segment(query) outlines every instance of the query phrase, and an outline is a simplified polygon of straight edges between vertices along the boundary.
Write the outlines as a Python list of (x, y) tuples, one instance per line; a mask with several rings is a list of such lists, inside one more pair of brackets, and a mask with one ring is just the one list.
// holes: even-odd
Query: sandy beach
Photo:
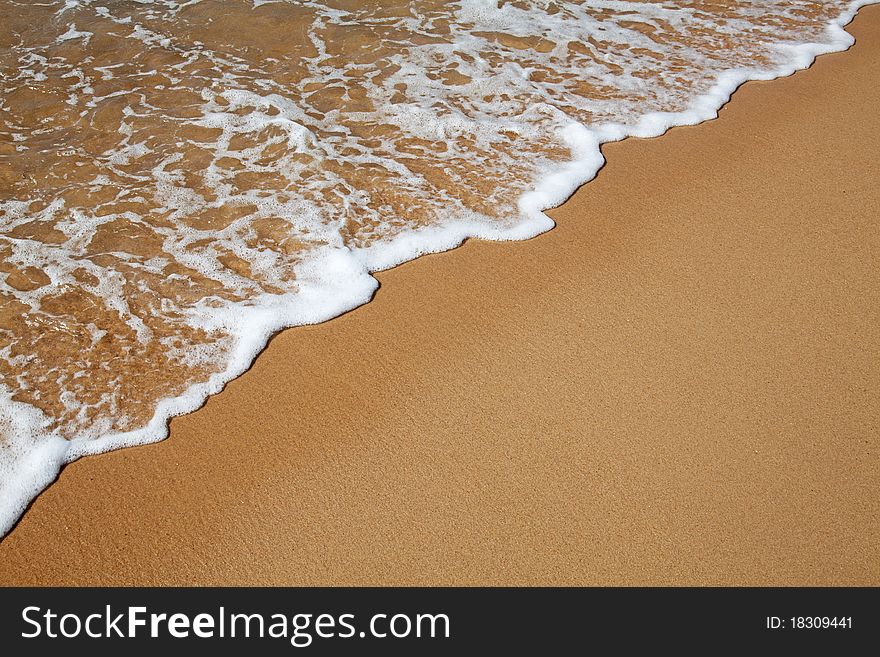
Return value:
[(23, 585), (446, 585), (880, 585), (880, 269), (880, 115), (880, 6), (865, 7), (848, 29), (858, 41), (850, 51), (821, 57), (812, 68), (781, 80), (745, 84), (713, 122), (672, 130), (662, 138), (607, 144), (605, 169), (564, 205), (550, 213), (558, 227), (536, 239), (512, 243), (475, 242), (386, 271), (374, 301), (330, 322), (279, 333), (248, 372), (192, 414), (173, 420), (168, 441), (80, 460), (65, 468), (0, 544), (0, 583)]

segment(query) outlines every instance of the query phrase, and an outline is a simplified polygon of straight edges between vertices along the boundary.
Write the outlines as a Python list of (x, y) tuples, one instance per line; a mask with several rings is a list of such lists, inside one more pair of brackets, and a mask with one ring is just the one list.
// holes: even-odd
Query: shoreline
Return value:
[[(713, 380), (702, 369), (711, 350), (704, 333), (694, 332), (680, 308), (693, 304), (693, 297), (714, 305), (713, 311), (732, 320), (734, 311), (754, 324), (761, 316), (748, 314), (748, 303), (780, 314), (780, 323), (757, 326), (750, 340), (773, 346), (792, 358), (792, 344), (817, 346), (790, 327), (809, 326), (843, 349), (842, 363), (857, 371), (851, 376), (814, 381), (814, 396), (823, 385), (839, 395), (837, 411), (851, 401), (843, 398), (844, 388), (878, 380), (877, 366), (861, 363), (840, 327), (816, 323), (808, 309), (774, 288), (769, 300), (766, 289), (780, 273), (772, 268), (786, 262), (798, 275), (785, 280), (792, 290), (819, 295), (824, 303), (847, 311), (848, 327), (868, 337), (857, 344), (876, 349), (876, 325), (855, 324), (856, 311), (878, 314), (850, 291), (803, 287), (805, 281), (817, 283), (833, 262), (821, 260), (816, 245), (798, 232), (793, 212), (806, 208), (834, 213), (829, 197), (840, 185), (853, 185), (847, 172), (831, 166), (810, 163), (823, 178), (825, 196), (805, 188), (802, 162), (788, 162), (779, 174), (790, 188), (810, 197), (805, 204), (782, 212), (778, 226), (767, 206), (792, 206), (766, 178), (777, 173), (763, 161), (766, 149), (781, 158), (787, 151), (771, 141), (775, 133), (792, 133), (781, 117), (800, 122), (808, 134), (795, 141), (794, 148), (820, 150), (822, 139), (847, 137), (867, 154), (878, 142), (876, 122), (868, 129), (874, 96), (866, 70), (878, 51), (877, 7), (863, 7), (849, 29), (860, 40), (848, 51), (819, 58), (811, 69), (767, 83), (747, 83), (721, 111), (721, 118), (695, 127), (674, 128), (662, 138), (643, 142), (628, 140), (603, 146), (608, 163), (598, 177), (551, 214), (558, 226), (538, 239), (521, 243), (474, 243), (377, 274), (383, 286), (373, 302), (321, 326), (303, 327), (277, 335), (248, 372), (210, 399), (200, 411), (171, 421), (171, 439), (141, 448), (123, 450), (66, 466), (59, 479), (36, 500), (21, 522), (0, 545), (0, 583), (664, 583), (655, 572), (627, 573), (610, 552), (627, 547), (612, 540), (597, 556), (551, 517), (554, 508), (572, 510), (572, 525), (587, 523), (598, 541), (602, 529), (637, 528), (650, 537), (656, 529), (634, 507), (610, 505), (609, 490), (582, 481), (583, 490), (596, 494), (598, 510), (562, 493), (573, 494), (577, 480), (553, 472), (549, 467), (553, 450), (539, 443), (541, 425), (556, 428), (550, 435), (565, 436), (563, 452), (601, 472), (621, 474), (612, 456), (634, 458), (632, 473), (672, 488), (663, 492), (680, 512), (697, 501), (715, 503), (717, 515), (731, 521), (743, 506), (681, 490), (649, 459), (659, 451), (695, 459), (708, 468), (704, 455), (694, 454), (704, 447), (726, 465), (745, 468), (742, 479), (728, 475), (728, 482), (746, 492), (746, 475), (769, 475), (741, 445), (700, 444), (694, 432), (703, 426), (704, 439), (727, 432), (736, 414), (715, 425), (656, 374), (673, 365), (660, 356), (672, 351), (696, 368), (681, 374), (694, 394), (707, 390), (740, 394), (741, 411), (762, 410), (748, 427), (772, 422), (754, 375), (765, 363), (759, 359), (745, 359), (744, 328), (721, 322), (694, 306), (693, 315), (708, 323), (709, 334), (725, 341), (741, 359), (714, 353), (720, 366)], [(815, 469), (819, 463), (808, 458), (797, 461), (793, 443), (783, 442), (795, 463), (778, 461), (783, 450), (765, 435), (757, 441), (757, 456), (767, 449), (782, 473), (810, 472), (838, 504), (833, 484), (854, 493), (859, 506), (850, 520), (870, 523), (878, 503), (869, 498), (878, 483), (876, 463), (870, 463), (870, 441), (846, 447), (856, 450), (856, 463), (835, 455), (862, 476), (855, 485)], [(855, 560), (823, 574), (831, 579), (798, 580), (791, 570), (791, 583), (878, 582), (876, 526), (868, 537), (849, 537), (839, 548)], [(808, 132), (829, 110), (810, 113), (831, 85), (845, 87), (838, 79), (863, 73), (857, 94), (850, 86), (837, 90), (860, 99), (862, 127), (835, 116), (842, 135), (819, 135)], [(693, 212), (716, 212), (712, 199), (757, 196), (766, 213), (756, 217), (754, 203), (743, 203), (730, 217), (740, 221), (740, 233), (723, 224), (701, 225)], [(826, 237), (854, 239), (856, 227), (866, 249), (875, 246), (877, 229), (863, 216), (857, 227), (823, 223), (815, 216), (809, 229)], [(877, 195), (869, 186), (876, 180), (876, 165), (866, 158), (854, 191), (867, 200), (847, 205), (850, 216), (867, 215)], [(107, 572), (106, 563), (80, 563), (66, 572), (61, 546), (89, 555), (96, 542), (110, 549), (117, 573)], [(656, 437), (668, 438), (670, 401), (681, 405), (683, 433), (695, 438), (652, 447), (638, 431), (657, 429)], [(268, 563), (212, 563), (218, 554), (248, 554), (247, 545), (261, 546), (261, 558), (286, 556), (290, 570), (271, 570)], [(847, 271), (850, 280), (868, 280), (861, 291), (876, 297), (876, 274), (870, 270), (878, 252), (861, 253)], [(432, 569), (418, 558), (419, 551), (452, 550), (473, 566), (461, 573), (450, 563)], [(513, 573), (493, 572), (480, 548), (501, 542), (502, 554), (515, 555)], [(390, 500), (396, 518), (409, 518), (409, 524), (392, 523), (400, 531), (391, 533), (363, 504)], [(688, 579), (684, 562), (669, 581), (683, 584), (726, 581), (721, 573), (691, 565), (695, 578)], [(464, 484), (476, 509), (483, 509), (495, 532), (480, 532), (476, 510), (458, 507), (451, 487)], [(739, 256), (741, 268), (766, 287), (733, 284), (725, 257)], [(543, 400), (539, 408), (521, 410), (529, 431), (519, 435), (510, 420), (506, 398), (514, 400), (517, 413), (534, 398)], [(255, 437), (259, 456), (254, 463), (235, 463), (242, 457), (242, 436), (265, 427), (264, 435)], [(404, 485), (420, 503), (375, 489), (377, 472), (388, 474), (387, 481)], [(211, 547), (197, 543), (212, 528), (234, 520), (247, 536), (217, 535)], [(840, 418), (843, 427), (876, 426), (877, 412), (857, 404), (854, 418)], [(433, 510), (418, 492), (431, 489), (444, 502), (444, 513), (433, 523), (415, 512)], [(557, 565), (542, 556), (535, 527), (546, 528), (561, 559)], [(621, 343), (621, 335), (640, 347), (655, 376), (647, 378)], [(485, 488), (468, 488), (475, 480), (513, 485), (507, 499)], [(230, 489), (257, 487), (251, 515)], [(683, 189), (698, 197), (689, 214), (669, 198)], [(566, 504), (538, 505), (541, 514), (526, 504), (542, 482), (548, 500)], [(276, 496), (259, 476), (268, 472), (283, 494), (280, 509), (265, 508)], [(412, 455), (435, 456), (443, 478), (425, 466), (434, 462), (404, 467)], [(714, 165), (720, 153), (747, 168), (739, 179), (734, 170)], [(457, 431), (463, 423), (486, 441), (481, 450)], [(694, 536), (697, 553), (714, 542), (704, 526)], [(307, 500), (302, 522), (284, 524), (285, 512), (296, 515), (300, 498)], [(436, 533), (456, 526), (456, 512), (465, 515), (469, 532)], [(336, 567), (323, 563), (316, 549), (323, 547), (337, 556)], [(346, 550), (347, 526), (360, 538), (353, 554)], [(797, 396), (796, 420), (815, 419)], [(661, 506), (680, 529), (689, 525), (671, 507)], [(826, 426), (821, 436), (840, 448), (842, 438)], [(164, 546), (149, 527), (162, 528), (174, 539)], [(614, 371), (597, 354), (613, 357), (628, 366)], [(348, 397), (323, 399), (319, 390), (346, 390)], [(669, 306), (644, 296), (635, 281), (654, 291)], [(382, 361), (380, 378), (363, 361), (373, 356)], [(743, 225), (770, 241), (751, 245)], [(694, 165), (669, 160), (690, 148)], [(482, 423), (485, 408), (506, 430)], [(665, 188), (644, 173), (650, 158), (655, 177), (665, 177)], [(531, 545), (539, 554), (531, 565), (520, 547)], [(593, 558), (595, 569), (561, 569)], [(511, 517), (497, 510), (508, 499), (518, 515)], [(290, 537), (302, 532), (313, 540), (290, 546)], [(837, 525), (819, 508), (810, 509), (826, 522), (822, 529)], [(174, 517), (190, 518), (190, 529), (170, 525)], [(314, 467), (328, 479), (314, 480), (303, 468)], [(408, 572), (395, 561), (398, 551), (410, 560)], [(656, 269), (642, 271), (632, 258), (654, 263)], [(227, 507), (205, 498), (205, 489), (223, 498)], [(709, 407), (726, 407), (718, 396), (704, 398)], [(407, 442), (405, 423), (422, 427)], [(174, 547), (192, 556), (175, 565)], [(651, 558), (641, 549), (633, 563), (647, 564)], [(601, 294), (618, 295), (616, 306), (607, 306)], [(419, 300), (432, 299), (422, 313), (412, 311)], [(607, 476), (639, 500), (638, 490)], [(686, 240), (695, 264), (678, 251)], [(595, 442), (603, 451), (592, 457), (584, 450)], [(620, 308), (641, 319), (640, 332)], [(270, 412), (260, 413), (265, 399), (276, 405)], [(443, 442), (454, 433), (457, 453)], [(212, 473), (221, 472), (229, 480), (225, 487)], [(599, 404), (600, 410), (586, 411), (579, 404)], [(571, 367), (573, 362), (594, 368), (590, 372)], [(792, 535), (771, 535), (783, 545)], [(794, 402), (776, 389), (777, 401)], [(653, 197), (637, 191), (655, 186)], [(303, 382), (296, 365), (307, 365)], [(150, 480), (159, 478), (158, 490), (150, 490)], [(130, 509), (131, 499), (149, 502)], [(287, 483), (278, 463), (287, 463)], [(143, 508), (150, 521), (142, 521), (137, 512)], [(166, 493), (174, 501), (169, 507), (162, 504)], [(735, 127), (730, 115), (745, 116)], [(406, 346), (403, 356), (388, 349)], [(707, 153), (704, 141), (717, 140)], [(523, 364), (542, 365), (523, 372)], [(300, 576), (289, 563), (302, 565)], [(754, 248), (751, 261), (742, 252)], [(782, 360), (793, 371), (795, 360)], [(305, 410), (295, 400), (308, 399)]]
[[(75, 460), (124, 448), (152, 444), (168, 438), (170, 419), (196, 411), (213, 395), (247, 371), (274, 335), (286, 329), (326, 322), (370, 302), (378, 286), (375, 274), (428, 254), (443, 253), (474, 239), (503, 242), (531, 239), (555, 227), (546, 212), (568, 200), (577, 189), (592, 180), (606, 162), (600, 146), (632, 137), (646, 138), (659, 137), (672, 128), (714, 120), (735, 91), (748, 81), (778, 79), (809, 67), (820, 55), (848, 50), (854, 39), (845, 29), (861, 8), (878, 0), (850, 0), (848, 10), (825, 24), (825, 29), (833, 38), (831, 43), (814, 42), (780, 46), (780, 51), (788, 52), (787, 61), (771, 71), (736, 68), (721, 73), (708, 91), (694, 98), (687, 109), (677, 112), (645, 113), (635, 125), (609, 124), (601, 128), (590, 128), (574, 122), (561, 133), (574, 158), (549, 175), (537, 180), (534, 188), (520, 197), (521, 220), (507, 227), (461, 222), (403, 234), (400, 238), (355, 251), (330, 251), (303, 267), (308, 272), (335, 270), (343, 272), (324, 280), (310, 272), (301, 279), (301, 290), (286, 302), (271, 294), (250, 306), (236, 308), (218, 324), (247, 325), (249, 329), (238, 333), (225, 370), (216, 372), (206, 380), (193, 384), (179, 395), (158, 400), (152, 417), (140, 428), (93, 438), (63, 440), (54, 435), (33, 435), (41, 445), (10, 462), (6, 468), (18, 475), (0, 483), (0, 497), (15, 500), (0, 512), (0, 538), (8, 532), (35, 497), (55, 481), (61, 469)], [(18, 407), (7, 399), (11, 413), (35, 418), (32, 424), (38, 427), (44, 419), (29, 406)], [(22, 429), (23, 435), (31, 436), (31, 429)]]

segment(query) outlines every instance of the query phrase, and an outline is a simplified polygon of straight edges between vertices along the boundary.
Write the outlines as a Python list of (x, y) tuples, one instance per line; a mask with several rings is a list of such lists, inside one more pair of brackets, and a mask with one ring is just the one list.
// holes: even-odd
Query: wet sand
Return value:
[(783, 80), (745, 85), (714, 122), (673, 130), (663, 138), (607, 145), (608, 166), (565, 205), (551, 213), (559, 227), (533, 241), (499, 244), (473, 242), (453, 252), (424, 258), (379, 275), (382, 285), (373, 302), (325, 325), (290, 330), (277, 336), (251, 369), (195, 414), (173, 420), (169, 441), (77, 461), (38, 499), (0, 546), (0, 583), (20, 584), (880, 584), (880, 271), (880, 116), (880, 7), (867, 7), (849, 28), (859, 41), (849, 52), (821, 57), (812, 69)]

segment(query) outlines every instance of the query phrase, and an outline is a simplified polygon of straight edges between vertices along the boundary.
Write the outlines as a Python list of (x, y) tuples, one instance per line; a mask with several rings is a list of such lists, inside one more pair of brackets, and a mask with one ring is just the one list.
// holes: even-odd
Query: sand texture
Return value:
[(859, 41), (849, 52), (824, 56), (810, 69), (783, 80), (745, 85), (712, 123), (673, 130), (662, 138), (607, 145), (608, 165), (565, 205), (551, 213), (559, 227), (539, 238), (519, 243), (470, 243), (455, 251), (420, 259), (379, 275), (382, 286), (372, 303), (325, 324), (278, 334), (251, 369), (195, 413), (172, 421), (169, 441), (77, 461), (37, 500), (0, 546), (0, 584), (880, 584), (880, 113), (880, 7), (866, 7), (849, 28)]

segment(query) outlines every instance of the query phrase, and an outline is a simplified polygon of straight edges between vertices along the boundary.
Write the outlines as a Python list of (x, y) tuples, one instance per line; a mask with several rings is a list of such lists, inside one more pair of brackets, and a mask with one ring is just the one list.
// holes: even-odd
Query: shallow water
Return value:
[(840, 28), (862, 2), (751, 1), (685, 2), (417, 1), (77, 0), (37, 3), (0, 0), (0, 531), (7, 531), (29, 500), (53, 479), (62, 464), (82, 454), (164, 438), (168, 416), (191, 410), (246, 368), (273, 330), (327, 319), (368, 300), (376, 286), (369, 273), (431, 251), (449, 249), (468, 236), (510, 240), (532, 236), (553, 226), (540, 211), (560, 202), (601, 166), (598, 143), (630, 135), (653, 136), (674, 125), (710, 119), (736, 86), (746, 79), (771, 78), (807, 66), (818, 53), (846, 48), (852, 41)]

